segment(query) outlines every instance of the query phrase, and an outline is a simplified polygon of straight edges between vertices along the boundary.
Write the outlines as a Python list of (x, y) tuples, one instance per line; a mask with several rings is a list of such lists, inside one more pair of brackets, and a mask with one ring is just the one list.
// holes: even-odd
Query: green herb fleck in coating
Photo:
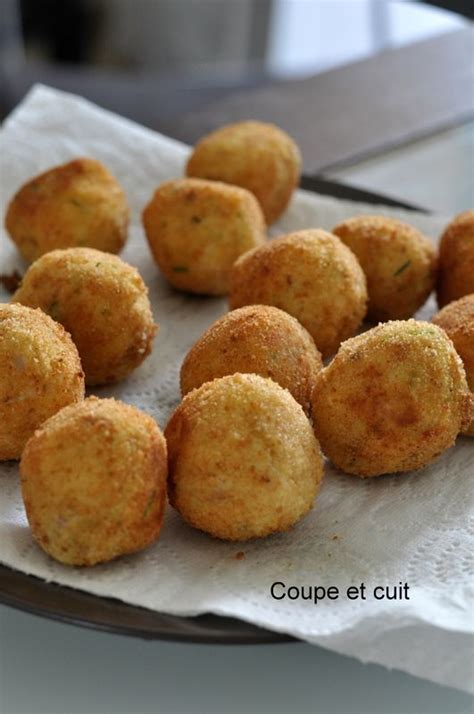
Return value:
[(408, 260), (400, 266), (393, 275), (395, 277), (399, 276), (401, 274), (410, 266), (411, 262), (411, 260)]

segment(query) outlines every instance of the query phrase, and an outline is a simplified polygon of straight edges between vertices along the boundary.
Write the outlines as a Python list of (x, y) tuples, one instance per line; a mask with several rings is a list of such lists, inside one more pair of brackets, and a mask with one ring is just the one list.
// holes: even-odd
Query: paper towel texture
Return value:
[[(422, 472), (363, 480), (341, 474), (327, 463), (324, 483), (313, 511), (290, 532), (246, 544), (222, 543), (190, 528), (169, 507), (160, 541), (145, 552), (90, 569), (70, 569), (52, 561), (34, 542), (27, 527), (18, 484), (18, 465), (12, 462), (0, 464), (0, 563), (63, 584), (163, 612), (186, 615), (208, 612), (234, 616), (367, 661), (398, 668), (433, 681), (465, 689), (472, 688), (471, 667), (473, 620), (472, 535), (472, 478), (474, 470), (474, 439), (460, 437), (455, 447)], [(77, 156), (91, 156), (104, 162), (123, 185), (132, 207), (130, 238), (121, 257), (136, 266), (148, 285), (155, 318), (161, 325), (153, 353), (131, 377), (117, 386), (91, 390), (99, 396), (115, 396), (152, 414), (162, 427), (179, 399), (178, 371), (185, 352), (211, 322), (227, 310), (224, 299), (190, 298), (169, 289), (153, 264), (140, 223), (140, 213), (159, 182), (182, 174), (189, 148), (99, 108), (79, 98), (38, 85), (5, 123), (0, 135), (2, 217), (9, 197), (32, 175)], [(272, 235), (306, 227), (330, 228), (346, 217), (360, 213), (383, 213), (406, 219), (435, 239), (449, 217), (424, 215), (348, 202), (298, 191), (283, 219), (272, 230)], [(270, 586), (277, 580), (289, 585), (332, 585), (341, 589), (337, 601), (275, 600), (270, 595)], [(3, 231), (0, 248), (0, 273), (26, 268)], [(410, 600), (376, 600), (371, 594), (375, 586), (390, 586), (408, 582)], [(347, 599), (346, 588), (365, 583), (367, 600)], [(433, 297), (418, 316), (429, 318), (436, 309)], [(0, 300), (9, 300), (8, 294), (0, 292)], [(243, 550), (245, 557), (235, 558)]]

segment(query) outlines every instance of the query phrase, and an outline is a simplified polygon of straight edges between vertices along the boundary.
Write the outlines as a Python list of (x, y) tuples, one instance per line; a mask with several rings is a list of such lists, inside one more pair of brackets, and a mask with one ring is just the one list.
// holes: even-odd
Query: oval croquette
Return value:
[[(469, 387), (474, 393), (474, 292), (450, 303), (443, 308), (438, 314), (433, 317), (433, 322), (444, 330), (452, 341), (456, 350), (463, 362)], [(464, 433), (474, 437), (474, 419)]]
[(188, 162), (186, 171), (188, 176), (216, 180), (243, 187), (253, 193), (261, 205), (267, 224), (273, 223), (284, 212), (299, 181), (301, 169), (301, 156), (297, 145), (289, 135), (274, 125), (257, 121), (244, 121), (225, 126), (205, 136), (197, 144)]
[(266, 245), (248, 252), (236, 261), (232, 270), (229, 303), (231, 309), (253, 304), (273, 305), (287, 312), (298, 320), (309, 332), (323, 356), (327, 357), (335, 352), (342, 341), (355, 333), (366, 313), (367, 292), (365, 276), (355, 256), (336, 236), (321, 230), (302, 230), (270, 241)]
[(425, 302), (435, 286), (437, 259), (437, 253), (431, 241), (413, 227), (396, 219), (379, 216), (363, 215), (346, 220), (335, 227), (333, 231), (355, 254), (366, 276), (369, 300), (368, 305), (368, 319), (375, 321), (406, 319), (412, 317)]
[(116, 180), (101, 162), (88, 158), (80, 158), (53, 168), (35, 177), (22, 186), (10, 202), (6, 216), (5, 225), (13, 241), (26, 261), (32, 262), (45, 253), (55, 249), (82, 246), (90, 247), (116, 254), (122, 249), (127, 237), (129, 210), (124, 192)]
[(447, 226), (440, 239), (440, 253), (437, 289), (438, 304), (441, 307), (468, 294), (474, 293), (474, 209), (460, 214)]
[(112, 399), (102, 400), (92, 397), (79, 404), (67, 407), (43, 424), (26, 445), (20, 466), (22, 492), (28, 520), (36, 541), (52, 557), (65, 564), (86, 566), (111, 560), (119, 556), (145, 548), (157, 539), (162, 524), (166, 498), (167, 457), (164, 437), (153, 419), (133, 407)]
[(82, 400), (84, 396), (84, 378), (78, 353), (68, 333), (58, 324), (40, 310), (34, 310), (20, 305), (0, 304), (0, 460), (19, 459), (25, 443), (42, 422), (70, 403)]
[(123, 261), (117, 256), (87, 248), (73, 248), (47, 253), (30, 266), (11, 301), (34, 307), (38, 307), (62, 324), (70, 333), (78, 349), (85, 374), (87, 386), (113, 383), (125, 378), (131, 371), (140, 365), (150, 352), (157, 327), (154, 323), (146, 287), (137, 270)]
[(453, 445), (458, 434), (470, 421), (473, 405), (462, 363), (451, 342), (442, 329), (429, 323), (410, 320), (384, 323), (344, 343), (328, 367), (317, 376), (312, 396), (312, 414), (315, 432), (324, 452), (336, 466), (347, 473), (367, 477), (422, 468), (434, 460), (445, 450)]
[(322, 367), (321, 356), (308, 332), (289, 314), (272, 306), (254, 305), (237, 309), (223, 316), (209, 327), (188, 353), (181, 367), (181, 391), (183, 396), (193, 389), (208, 381), (237, 372), (258, 374), (263, 377), (268, 377), (289, 390), (293, 397), (308, 411), (311, 392), (316, 375)]
[(186, 395), (173, 414), (165, 430), (169, 453), (169, 501), (189, 524), (212, 535), (225, 540), (245, 540), (288, 529), (310, 510), (323, 475), (323, 463), (318, 443), (301, 407), (288, 392), (271, 380), (252, 374), (233, 374), (207, 383)]
[(152, 199), (143, 212), (143, 222), (148, 242), (156, 263), (169, 283), (178, 289), (198, 294), (221, 295), (228, 293), (229, 276), (234, 261), (244, 252), (266, 242), (265, 223), (259, 206), (253, 195), (244, 189), (217, 182), (194, 179), (181, 179), (163, 183), (156, 191)]

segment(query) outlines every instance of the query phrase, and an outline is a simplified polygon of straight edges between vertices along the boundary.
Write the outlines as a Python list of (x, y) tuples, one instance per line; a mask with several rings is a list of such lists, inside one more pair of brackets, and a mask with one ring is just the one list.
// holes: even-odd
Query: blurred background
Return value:
[(211, 100), (238, 89), (267, 85), (278, 80), (306, 77), (339, 65), (372, 55), (388, 48), (401, 46), (461, 28), (467, 24), (474, 11), (473, 0), (455, 0), (451, 2), (407, 2), (383, 0), (0, 0), (1, 80), (1, 109), (3, 117), (36, 80), (79, 93), (154, 128), (169, 118), (204, 105)]
[[(293, 135), (302, 148), (306, 173), (313, 175), (367, 158), (388, 149), (474, 119), (474, 37), (472, 27), (474, 0), (429, 1), (373, 0), (0, 0), (0, 117), (5, 117), (37, 81), (86, 97), (104, 107), (174, 137), (190, 143), (220, 124), (247, 118), (273, 121)], [(470, 151), (474, 134), (471, 130), (467, 139)]]

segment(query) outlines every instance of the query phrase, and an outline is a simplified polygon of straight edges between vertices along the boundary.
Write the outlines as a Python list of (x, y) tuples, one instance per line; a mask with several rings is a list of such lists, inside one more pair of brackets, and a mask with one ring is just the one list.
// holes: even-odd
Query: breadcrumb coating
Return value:
[(382, 216), (363, 215), (346, 220), (335, 227), (333, 231), (356, 255), (366, 276), (369, 299), (368, 308), (368, 319), (375, 321), (406, 319), (412, 317), (425, 302), (435, 286), (437, 263), (437, 254), (434, 244), (415, 228), (399, 220)]
[(455, 217), (451, 223), (447, 226), (440, 239), (440, 261), (437, 288), (438, 305), (441, 307), (468, 294), (474, 293), (474, 209), (462, 213)]
[(29, 523), (36, 541), (47, 553), (60, 562), (71, 565), (89, 566), (146, 548), (158, 538), (162, 524), (166, 499), (167, 456), (165, 440), (155, 420), (135, 408), (115, 400), (91, 397), (81, 403), (67, 407), (43, 424), (28, 442), (22, 457), (20, 467), (22, 493)]
[[(437, 315), (433, 317), (433, 322), (444, 330), (452, 341), (456, 350), (463, 361), (468, 384), (472, 392), (474, 392), (474, 292), (450, 303), (441, 310)], [(464, 433), (474, 436), (474, 419)]]
[(188, 176), (216, 180), (243, 187), (254, 194), (261, 205), (267, 224), (271, 224), (278, 219), (287, 207), (294, 190), (299, 183), (301, 168), (301, 155), (296, 143), (289, 135), (274, 125), (257, 121), (245, 121), (223, 126), (202, 138), (197, 144), (188, 162), (186, 171)]
[(83, 246), (94, 248), (112, 253), (119, 253), (127, 238), (129, 210), (125, 194), (117, 181), (100, 161), (88, 158), (78, 158), (53, 168), (33, 178), (21, 187), (10, 202), (6, 215), (5, 226), (21, 254), (30, 263), (53, 249)]
[(270, 241), (266, 245), (248, 252), (236, 261), (232, 270), (229, 303), (231, 309), (253, 304), (273, 305), (287, 312), (298, 320), (309, 332), (323, 356), (327, 357), (335, 352), (342, 341), (355, 333), (365, 316), (367, 299), (366, 279), (357, 259), (338, 237), (321, 230), (315, 229), (295, 232)]
[(41, 423), (68, 404), (82, 400), (84, 396), (84, 377), (78, 353), (68, 333), (41, 310), (34, 310), (20, 305), (0, 304), (0, 460), (19, 459), (26, 442)]
[(268, 377), (290, 391), (293, 396), (308, 412), (311, 392), (316, 375), (322, 368), (321, 356), (309, 334), (296, 319), (283, 311), (271, 306), (254, 305), (237, 309), (228, 313), (212, 324), (191, 349), (186, 356), (181, 368), (181, 391), (183, 396), (193, 389), (208, 381), (237, 372), (258, 374), (263, 377)]
[(70, 333), (78, 349), (88, 385), (108, 384), (122, 380), (134, 369), (139, 366), (151, 351), (154, 337), (157, 331), (148, 297), (148, 290), (137, 270), (116, 256), (89, 248), (71, 248), (47, 253), (30, 266), (23, 279), (21, 286), (12, 297), (12, 301), (32, 307), (38, 307), (62, 324)]
[(230, 273), (233, 263), (242, 253), (265, 242), (266, 236), (264, 219), (257, 201), (249, 191), (219, 182), (194, 179), (180, 179), (167, 182), (159, 186), (150, 202), (143, 211), (143, 223), (149, 245), (156, 263), (169, 283), (180, 290), (199, 294), (220, 295), (227, 294)]
[(458, 433), (470, 423), (474, 406), (462, 362), (451, 341), (442, 329), (429, 323), (408, 320), (387, 322), (344, 342), (332, 362), (317, 376), (312, 397), (312, 416), (316, 435), (324, 452), (339, 468), (347, 473), (365, 477), (419, 469), (433, 461), (455, 442)]
[(252, 374), (235, 374), (213, 380), (187, 394), (172, 416), (165, 430), (169, 452), (169, 501), (189, 524), (221, 539), (242, 541), (289, 529), (310, 510), (322, 479), (323, 465), (319, 446), (302, 408), (287, 391), (271, 380)]

